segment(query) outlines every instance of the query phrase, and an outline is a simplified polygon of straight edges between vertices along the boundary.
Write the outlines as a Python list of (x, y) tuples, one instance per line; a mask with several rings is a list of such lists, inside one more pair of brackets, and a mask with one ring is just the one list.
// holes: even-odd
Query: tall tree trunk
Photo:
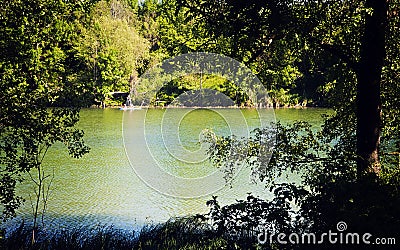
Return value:
[(360, 175), (366, 172), (371, 172), (376, 174), (380, 173), (379, 153), (379, 149), (381, 125), (381, 107), (380, 88), (382, 69), (386, 53), (385, 48), (385, 33), (387, 22), (387, 17), (388, 5), (387, 0), (366, 0), (366, 8), (372, 8), (373, 12), (372, 15), (366, 14), (365, 27), (364, 33), (361, 39), (361, 46), (359, 66), (357, 73), (357, 139), (358, 171)]

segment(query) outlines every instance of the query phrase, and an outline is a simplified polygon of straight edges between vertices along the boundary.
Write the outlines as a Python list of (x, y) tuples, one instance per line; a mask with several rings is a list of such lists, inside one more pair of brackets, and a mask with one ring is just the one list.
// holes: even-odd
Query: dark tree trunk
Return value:
[(380, 170), (379, 155), (379, 149), (381, 125), (381, 107), (380, 88), (382, 69), (385, 57), (385, 33), (387, 22), (387, 15), (388, 7), (387, 0), (366, 0), (366, 7), (373, 8), (373, 15), (366, 14), (365, 28), (361, 43), (360, 59), (357, 72), (357, 139), (358, 171), (360, 175), (367, 172), (379, 174)]

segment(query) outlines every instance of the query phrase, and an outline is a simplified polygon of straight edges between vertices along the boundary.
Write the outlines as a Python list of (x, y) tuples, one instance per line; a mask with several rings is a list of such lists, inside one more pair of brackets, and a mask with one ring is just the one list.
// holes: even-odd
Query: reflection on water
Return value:
[[(58, 144), (51, 148), (47, 155), (44, 163), (49, 172), (54, 168), (55, 174), (46, 214), (49, 227), (76, 226), (102, 224), (113, 224), (117, 227), (126, 228), (143, 225), (144, 223), (161, 222), (171, 217), (207, 212), (206, 200), (211, 199), (211, 194), (198, 198), (176, 198), (164, 195), (146, 185), (136, 174), (129, 161), (125, 152), (122, 133), (122, 122), (124, 112), (129, 112), (138, 118), (135, 122), (142, 125), (145, 110), (123, 111), (115, 109), (86, 109), (81, 112), (79, 127), (85, 131), (85, 140), (91, 148), (91, 152), (80, 159), (70, 158), (63, 146)], [(145, 121), (149, 132), (146, 136), (153, 154), (164, 170), (179, 176), (190, 178), (209, 174), (216, 170), (209, 163), (200, 157), (197, 165), (184, 163), (192, 159), (188, 155), (201, 152), (201, 146), (199, 142), (199, 136), (204, 128), (208, 128), (221, 135), (236, 134), (243, 136), (248, 132), (243, 127), (244, 122), (251, 128), (260, 126), (257, 111), (250, 109), (223, 109), (219, 111), (201, 110), (172, 109), (167, 111), (158, 109), (153, 109)], [(268, 199), (268, 194), (262, 184), (256, 185), (250, 183), (248, 169), (239, 173), (238, 177), (232, 182), (232, 187), (226, 186), (212, 195), (217, 195), (222, 204), (232, 203), (237, 199), (243, 198), (250, 192)], [(325, 109), (280, 109), (275, 111), (276, 119), (285, 122), (296, 120), (307, 120), (317, 127), (322, 123), (321, 115), (330, 111)], [(33, 194), (32, 187), (29, 183), (25, 183), (20, 187), (19, 192), (26, 200), (25, 204), (19, 211), (19, 218), (31, 215), (31, 204), (29, 194)], [(163, 130), (171, 129), (178, 137), (169, 137), (170, 133), (165, 133), (166, 137), (162, 138), (156, 133), (151, 133), (151, 129), (156, 129), (164, 115), (183, 117), (182, 119), (170, 119), (171, 124), (163, 124)], [(129, 151), (142, 149), (147, 146), (141, 142), (135, 143), (135, 131), (132, 131)], [(245, 118), (245, 122), (236, 118), (237, 112), (241, 112)], [(146, 165), (142, 158), (138, 158), (129, 160)], [(161, 146), (162, 140), (167, 142), (169, 151)], [(167, 155), (178, 155), (181, 160), (175, 160)], [(186, 153), (179, 155), (183, 148)], [(177, 149), (178, 143), (182, 148)]]

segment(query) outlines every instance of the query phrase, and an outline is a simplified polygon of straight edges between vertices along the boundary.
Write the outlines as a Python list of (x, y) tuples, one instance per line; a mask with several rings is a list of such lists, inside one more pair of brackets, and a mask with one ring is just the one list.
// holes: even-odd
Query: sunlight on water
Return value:
[[(237, 199), (244, 199), (249, 192), (268, 199), (269, 195), (262, 184), (256, 185), (250, 183), (248, 170), (242, 171), (232, 183), (232, 187), (226, 186), (217, 192), (199, 198), (185, 199), (166, 196), (146, 185), (136, 174), (129, 161), (124, 148), (122, 129), (123, 114), (134, 116), (133, 125), (140, 126), (144, 125), (145, 110), (125, 111), (114, 109), (86, 109), (81, 112), (79, 127), (85, 131), (85, 140), (91, 148), (91, 152), (80, 159), (71, 159), (61, 144), (54, 145), (46, 156), (45, 163), (48, 174), (54, 169), (55, 176), (51, 188), (51, 192), (45, 217), (48, 227), (81, 226), (99, 224), (113, 224), (117, 227), (127, 228), (153, 222), (162, 222), (171, 217), (207, 212), (206, 200), (211, 199), (211, 195), (217, 195), (222, 204), (232, 203)], [(189, 110), (183, 109), (155, 109), (149, 112), (146, 121), (147, 143), (136, 139), (139, 132), (134, 130), (129, 133), (129, 150), (140, 152), (149, 145), (154, 158), (160, 163), (163, 170), (177, 176), (188, 178), (205, 176), (217, 170), (204, 157), (204, 152), (198, 140), (203, 129), (211, 129), (218, 135), (235, 135), (246, 136), (248, 132), (243, 126), (247, 126), (252, 129), (260, 126), (257, 112), (252, 109)], [(275, 109), (276, 118), (284, 123), (296, 120), (305, 120), (310, 122), (317, 128), (322, 122), (321, 114), (330, 113), (325, 109)], [(19, 213), (19, 218), (31, 215), (31, 205), (30, 198), (33, 194), (31, 183), (24, 183), (19, 189), (19, 193), (27, 200)], [(129, 159), (135, 164), (146, 166), (145, 158)], [(165, 133), (163, 139), (155, 132), (161, 125)], [(165, 186), (172, 186), (172, 183), (163, 183), (164, 179), (158, 179)], [(237, 112), (241, 113), (243, 120), (237, 118)], [(189, 192), (192, 186), (188, 185), (185, 192)], [(168, 115), (171, 119), (162, 119)], [(271, 115), (266, 110), (264, 115)], [(167, 145), (167, 149), (163, 147), (163, 143)], [(199, 162), (194, 164), (187, 161)]]

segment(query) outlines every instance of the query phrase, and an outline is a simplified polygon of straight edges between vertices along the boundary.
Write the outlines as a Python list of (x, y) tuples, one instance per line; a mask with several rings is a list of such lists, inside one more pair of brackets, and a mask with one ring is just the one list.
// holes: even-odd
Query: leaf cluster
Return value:
[(0, 39), (0, 93), (0, 173), (1, 185), (0, 200), (3, 219), (13, 216), (23, 199), (16, 194), (16, 187), (27, 175), (33, 169), (38, 169), (41, 165), (49, 148), (57, 142), (64, 143), (72, 157), (80, 157), (90, 149), (83, 143), (83, 131), (74, 128), (79, 119), (79, 109), (83, 104), (82, 96), (85, 92), (85, 87), (79, 83), (79, 70), (71, 66), (74, 62), (75, 53), (72, 42), (77, 36), (75, 28), (81, 17), (81, 12), (89, 8), (91, 2), (75, 1), (53, 1), (27, 0), (25, 1), (8, 1), (0, 3), (0, 32), (3, 34)]

